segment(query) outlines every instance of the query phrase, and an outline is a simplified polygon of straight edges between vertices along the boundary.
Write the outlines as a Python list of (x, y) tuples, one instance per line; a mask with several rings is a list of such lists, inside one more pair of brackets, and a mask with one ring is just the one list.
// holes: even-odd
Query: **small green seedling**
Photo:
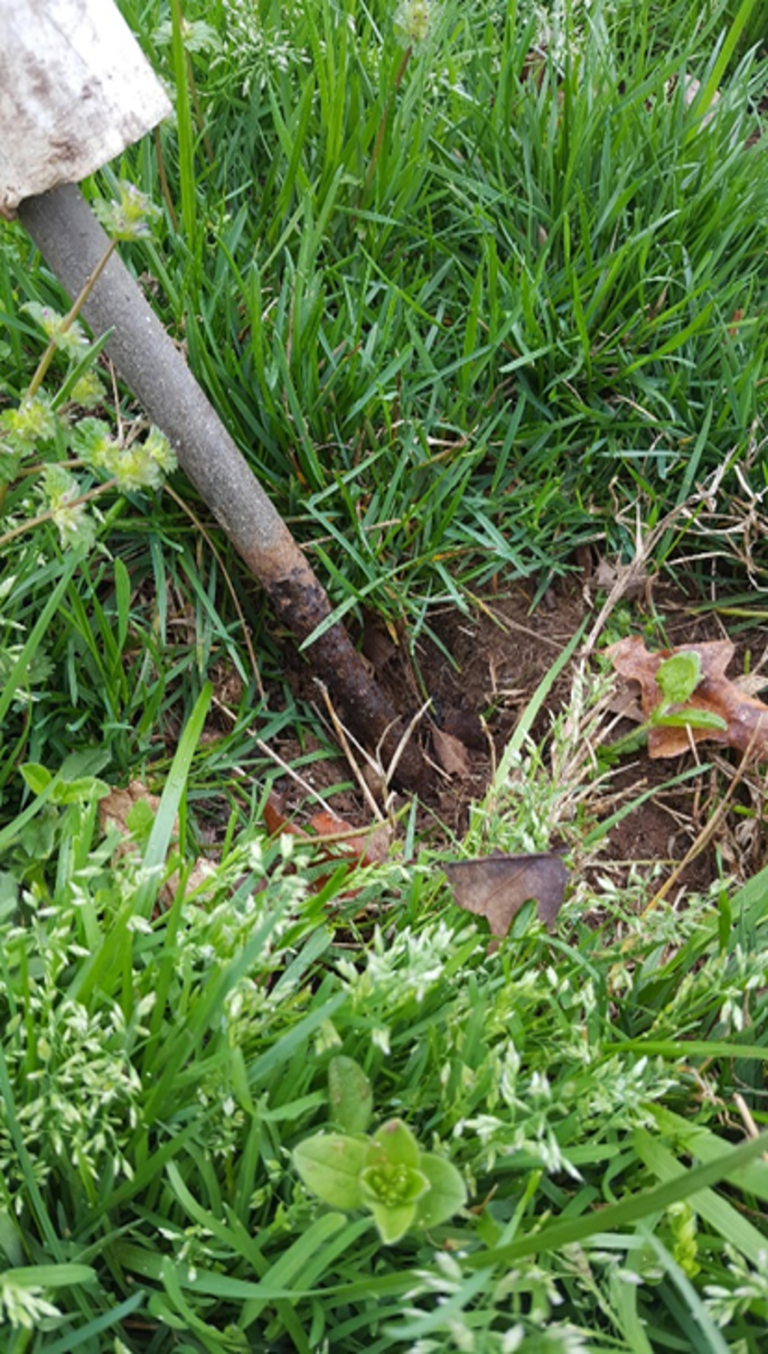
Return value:
[(422, 1151), (413, 1133), (401, 1119), (388, 1120), (371, 1136), (361, 1131), (367, 1125), (372, 1105), (371, 1085), (361, 1068), (351, 1058), (333, 1058), (329, 1071), (329, 1087), (333, 1117), (351, 1132), (319, 1133), (300, 1144), (294, 1151), (294, 1164), (304, 1184), (324, 1202), (347, 1211), (365, 1207), (371, 1212), (383, 1243), (391, 1244), (400, 1240), (411, 1228), (433, 1226), (445, 1221), (466, 1204), (466, 1187), (458, 1170), (444, 1158)]
[(612, 761), (620, 755), (633, 751), (646, 741), (649, 730), (659, 728), (689, 727), (693, 729), (727, 730), (727, 721), (712, 711), (690, 707), (680, 710), (673, 709), (683, 704), (692, 697), (702, 679), (700, 655), (693, 651), (685, 651), (673, 655), (661, 663), (654, 676), (662, 694), (662, 700), (641, 726), (605, 749)]
[(695, 652), (683, 652), (674, 655), (660, 664), (656, 674), (656, 681), (662, 691), (663, 702), (651, 715), (648, 722), (650, 727), (679, 727), (687, 725), (693, 728), (723, 730), (727, 729), (727, 721), (712, 711), (691, 707), (679, 712), (671, 712), (670, 706), (682, 704), (692, 697), (702, 678), (700, 655)]

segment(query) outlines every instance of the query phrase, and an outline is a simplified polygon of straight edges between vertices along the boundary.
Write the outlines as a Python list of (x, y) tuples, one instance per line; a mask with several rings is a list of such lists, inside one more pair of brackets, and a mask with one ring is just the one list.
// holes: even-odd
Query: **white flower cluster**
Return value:
[(289, 0), (281, 5), (281, 25), (263, 25), (256, 4), (233, 0), (225, 0), (226, 18), (225, 33), (221, 59), (223, 67), (229, 72), (234, 68), (241, 73), (243, 95), (264, 91), (272, 83), (276, 74), (301, 76), (313, 60), (309, 50), (297, 44), (295, 36), (304, 12), (304, 0)]
[(38, 1284), (22, 1283), (15, 1279), (13, 1271), (0, 1272), (0, 1327), (7, 1322), (12, 1328), (32, 1331), (38, 1329), (43, 1318), (60, 1316), (59, 1309), (44, 1297), (45, 1290)]
[(472, 931), (465, 929), (458, 935), (440, 920), (435, 926), (428, 926), (417, 932), (408, 926), (390, 938), (385, 936), (379, 927), (375, 929), (372, 948), (367, 952), (364, 967), (360, 969), (352, 960), (342, 959), (337, 962), (337, 970), (353, 992), (355, 1005), (370, 1003), (372, 996), (389, 1009), (395, 1009), (413, 997), (420, 1005), (429, 990), (443, 979), (446, 962)]
[[(122, 1149), (138, 1122), (141, 1082), (128, 1056), (125, 1021), (119, 1006), (108, 1002), (98, 1011), (89, 1011), (80, 1002), (58, 999), (52, 986), (29, 994), (25, 1021), (17, 1016), (6, 1029), (6, 1055), (11, 1083), (16, 1092), (15, 1121), (36, 1168), (38, 1183), (42, 1184), (56, 1165), (66, 1160), (74, 1162), (82, 1177), (97, 1181), (108, 1165), (115, 1175), (131, 1173)], [(12, 1196), (21, 1170), (11, 1131), (10, 1106), (0, 1102), (0, 1170)]]

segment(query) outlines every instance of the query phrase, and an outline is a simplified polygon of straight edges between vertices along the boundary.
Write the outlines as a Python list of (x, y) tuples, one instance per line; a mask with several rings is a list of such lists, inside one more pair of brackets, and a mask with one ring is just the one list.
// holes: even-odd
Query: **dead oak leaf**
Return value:
[(691, 741), (713, 740), (728, 745), (741, 752), (749, 749), (755, 760), (768, 760), (768, 707), (724, 675), (735, 651), (734, 646), (729, 640), (695, 643), (653, 653), (648, 651), (641, 637), (633, 636), (621, 640), (606, 651), (615, 669), (621, 676), (639, 683), (644, 717), (648, 719), (664, 705), (662, 691), (655, 677), (661, 664), (677, 655), (695, 655), (699, 658), (701, 678), (688, 699), (669, 708), (671, 713), (684, 714), (686, 710), (708, 712), (725, 721), (725, 728), (697, 728), (693, 723), (681, 727), (651, 726), (648, 731), (648, 750), (651, 758), (674, 757), (690, 749)]
[(528, 900), (536, 901), (539, 919), (548, 927), (553, 924), (561, 907), (569, 874), (560, 856), (552, 853), (514, 854), (495, 853), (486, 857), (447, 863), (443, 867), (448, 877), (456, 905), (463, 909), (486, 918), (493, 936), (503, 937), (507, 935), (514, 917)]
[[(124, 788), (114, 788), (99, 802), (98, 809), (100, 828), (104, 835), (114, 829), (122, 839), (115, 849), (115, 858), (129, 855), (139, 857), (141, 853), (137, 838), (147, 833), (159, 810), (161, 799), (150, 792), (141, 781), (133, 780)], [(201, 857), (193, 861), (185, 878), (185, 897), (204, 888), (216, 871), (211, 862)], [(162, 884), (158, 897), (160, 910), (167, 910), (173, 903), (179, 884), (179, 871), (174, 871)], [(174, 834), (178, 833), (178, 817), (174, 823)]]
[(98, 806), (99, 823), (102, 833), (106, 833), (110, 827), (115, 828), (124, 838), (131, 838), (133, 830), (137, 826), (142, 808), (149, 819), (154, 819), (159, 809), (160, 803), (159, 797), (152, 794), (143, 783), (133, 779), (126, 788), (112, 788), (107, 796), (101, 799)]

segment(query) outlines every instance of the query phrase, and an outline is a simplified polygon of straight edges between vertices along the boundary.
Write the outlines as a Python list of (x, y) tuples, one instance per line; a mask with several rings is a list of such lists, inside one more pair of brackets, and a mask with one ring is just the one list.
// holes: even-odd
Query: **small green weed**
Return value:
[[(52, 776), (33, 766), (24, 771), (33, 798), (3, 836), (0, 972), (2, 1021), (0, 1141), (5, 1318), (12, 1350), (97, 1350), (109, 1330), (131, 1351), (171, 1349), (180, 1329), (191, 1347), (222, 1352), (248, 1343), (274, 1349), (451, 1348), (593, 1349), (675, 1348), (703, 1324), (717, 1350), (722, 1328), (748, 1344), (762, 1321), (762, 1212), (768, 1192), (761, 1140), (734, 1147), (720, 1108), (744, 1098), (762, 1122), (766, 893), (759, 879), (732, 898), (726, 926), (717, 895), (689, 898), (682, 914), (658, 909), (638, 918), (623, 896), (578, 881), (553, 937), (521, 913), (497, 954), (449, 903), (436, 857), (366, 869), (351, 895), (345, 869), (313, 890), (311, 861), (253, 834), (232, 843), (208, 878), (187, 895), (188, 857), (172, 840), (177, 812), (185, 802), (210, 693), (204, 691), (181, 739), (155, 824), (138, 854), (116, 854), (117, 835), (98, 840), (99, 765), (79, 760)], [(579, 802), (526, 760), (509, 759), (487, 797), (491, 836), (513, 846), (510, 806), (536, 795), (565, 832)], [(359, 1172), (328, 1186), (325, 1152), (352, 1143)], [(155, 906), (161, 884), (178, 870), (169, 910)], [(394, 1163), (381, 1145), (389, 1134), (400, 1142)], [(371, 1138), (363, 1137), (372, 1113), (385, 1125)], [(381, 1193), (393, 1170), (400, 1194)]]

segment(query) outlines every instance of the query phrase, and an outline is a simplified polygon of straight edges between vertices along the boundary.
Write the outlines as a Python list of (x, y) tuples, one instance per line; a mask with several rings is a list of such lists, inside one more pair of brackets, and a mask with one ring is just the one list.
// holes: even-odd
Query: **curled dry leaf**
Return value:
[(265, 825), (270, 835), (274, 836), (280, 833), (293, 835), (308, 843), (318, 842), (321, 847), (321, 859), (337, 863), (345, 860), (354, 865), (368, 865), (380, 863), (387, 858), (389, 847), (389, 835), (387, 827), (369, 828), (356, 828), (327, 810), (321, 810), (309, 820), (310, 833), (288, 820), (279, 801), (275, 795), (270, 794), (264, 806), (263, 817)]
[(690, 749), (691, 738), (696, 742), (709, 739), (726, 744), (742, 752), (749, 750), (756, 761), (768, 760), (768, 706), (750, 695), (724, 675), (734, 653), (734, 645), (728, 640), (692, 644), (652, 653), (647, 650), (641, 638), (636, 636), (623, 639), (606, 651), (615, 669), (623, 677), (639, 682), (644, 716), (648, 720), (663, 704), (663, 694), (655, 677), (661, 664), (677, 655), (695, 655), (700, 663), (701, 679), (688, 699), (669, 709), (676, 714), (684, 714), (686, 710), (709, 712), (726, 722), (723, 729), (712, 728), (653, 726), (648, 729), (648, 751), (652, 758), (673, 757)]
[(502, 937), (507, 934), (515, 916), (529, 899), (536, 901), (539, 919), (547, 926), (553, 925), (562, 904), (569, 874), (560, 856), (552, 853), (524, 854), (508, 854), (498, 853), (482, 858), (448, 863), (444, 866), (458, 907), (487, 918), (493, 935)]
[(437, 760), (447, 774), (465, 778), (470, 775), (470, 765), (467, 750), (463, 742), (458, 738), (435, 725), (432, 729), (432, 747)]

